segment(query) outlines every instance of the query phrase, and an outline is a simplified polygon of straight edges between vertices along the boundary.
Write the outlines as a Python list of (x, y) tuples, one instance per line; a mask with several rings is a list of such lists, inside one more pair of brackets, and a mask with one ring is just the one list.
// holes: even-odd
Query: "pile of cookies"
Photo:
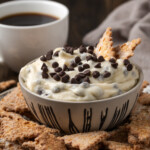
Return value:
[(47, 149), (54, 150), (149, 150), (150, 148), (150, 94), (144, 90), (149, 88), (149, 83), (145, 81), (141, 90), (139, 99), (127, 120), (124, 124), (111, 131), (97, 131), (86, 133), (81, 133), (69, 135), (62, 135), (59, 130), (50, 128), (40, 124), (36, 121), (34, 117), (31, 113), (26, 104), (19, 85), (15, 88), (7, 95), (0, 101), (0, 149), (7, 150), (49, 150)]

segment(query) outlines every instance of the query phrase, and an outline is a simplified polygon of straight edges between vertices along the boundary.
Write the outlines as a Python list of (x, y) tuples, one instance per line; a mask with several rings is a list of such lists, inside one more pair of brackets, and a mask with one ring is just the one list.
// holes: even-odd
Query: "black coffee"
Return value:
[(39, 25), (52, 22), (58, 20), (58, 18), (53, 16), (44, 14), (36, 13), (20, 13), (22, 14), (17, 14), (6, 16), (2, 18), (0, 18), (0, 23), (3, 24), (7, 25), (20, 26), (30, 26)]

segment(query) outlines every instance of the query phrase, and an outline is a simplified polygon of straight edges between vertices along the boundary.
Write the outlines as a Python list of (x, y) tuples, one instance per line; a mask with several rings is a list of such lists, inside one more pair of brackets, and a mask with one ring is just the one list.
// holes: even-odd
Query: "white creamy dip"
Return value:
[[(69, 101), (87, 101), (98, 100), (114, 96), (119, 95), (133, 88), (136, 84), (139, 77), (139, 73), (137, 69), (134, 65), (130, 64), (131, 65), (130, 70), (127, 69), (127, 65), (124, 64), (124, 60), (120, 59), (116, 60), (115, 64), (118, 63), (117, 67), (112, 67), (113, 63), (109, 61), (104, 61), (100, 62), (91, 60), (87, 60), (87, 56), (92, 56), (94, 55), (87, 52), (80, 53), (80, 48), (74, 50), (73, 55), (63, 50), (65, 48), (56, 48), (53, 52), (52, 59), (48, 60), (42, 62), (40, 58), (36, 59), (33, 63), (27, 65), (21, 69), (20, 73), (21, 77), (24, 82), (25, 86), (32, 92), (36, 93), (44, 97), (56, 100)], [(69, 79), (64, 81), (67, 83), (62, 82), (62, 77), (60, 77), (60, 81), (56, 81), (50, 74), (55, 72), (55, 69), (51, 66), (55, 62), (59, 63), (59, 67), (63, 68), (64, 64), (68, 66), (68, 68), (78, 55), (81, 59), (81, 61), (73, 70), (69, 71), (65, 71), (65, 74), (69, 75)], [(87, 78), (81, 78), (79, 83), (75, 84), (76, 83), (71, 83), (71, 79), (75, 77), (78, 73), (84, 73), (86, 70), (90, 70), (90, 76), (86, 75)], [(42, 74), (43, 70), (41, 68), (44, 62), (48, 69), (46, 72), (47, 76), (43, 79)], [(88, 64), (91, 68), (84, 69), (82, 72), (83, 64)], [(95, 71), (99, 72), (99, 75), (93, 75), (94, 70)], [(59, 50), (58, 57), (53, 55)], [(94, 66), (100, 63), (100, 67), (97, 68)], [(79, 67), (81, 68), (80, 72), (79, 71)], [(88, 50), (88, 47), (85, 49)]]

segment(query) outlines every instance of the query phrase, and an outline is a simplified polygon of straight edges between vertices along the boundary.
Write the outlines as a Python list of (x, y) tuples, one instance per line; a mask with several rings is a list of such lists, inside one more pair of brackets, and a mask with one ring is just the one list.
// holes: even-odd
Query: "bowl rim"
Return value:
[[(107, 98), (103, 99), (96, 100), (86, 101), (69, 101), (59, 100), (51, 99), (44, 97), (40, 96), (37, 94), (33, 92), (32, 92), (24, 86), (24, 82), (23, 84), (20, 73), (19, 71), (19, 78), (18, 76), (19, 80), (20, 86), (28, 93), (38, 98), (39, 99), (46, 101), (58, 103), (74, 104), (90, 104), (100, 102), (108, 102), (112, 100), (116, 100), (120, 97), (122, 97), (131, 93), (135, 91), (133, 90), (136, 90), (140, 85), (141, 87), (142, 82), (144, 78), (143, 72), (140, 66), (134, 63), (131, 64), (134, 64), (136, 66), (139, 72), (139, 74), (140, 78), (138, 79), (137, 83), (133, 88), (126, 92), (122, 94)], [(34, 61), (36, 60), (34, 60), (28, 63), (28, 64)]]
[(21, 4), (28, 3), (36, 3), (34, 4), (41, 3), (48, 4), (57, 5), (63, 8), (66, 12), (66, 13), (63, 17), (56, 20), (52, 22), (48, 23), (40, 24), (41, 25), (26, 26), (9, 25), (3, 24), (0, 23), (0, 27), (2, 27), (8, 29), (23, 30), (32, 29), (36, 29), (46, 27), (52, 26), (56, 24), (60, 23), (64, 20), (69, 16), (69, 9), (64, 4), (54, 1), (46, 1), (48, 0), (40, 1), (31, 0), (29, 1), (24, 0), (18, 1), (19, 0), (15, 0), (13, 1), (5, 2), (1, 4), (0, 3), (0, 8), (3, 7), (7, 6), (8, 5), (12, 5), (17, 3)]

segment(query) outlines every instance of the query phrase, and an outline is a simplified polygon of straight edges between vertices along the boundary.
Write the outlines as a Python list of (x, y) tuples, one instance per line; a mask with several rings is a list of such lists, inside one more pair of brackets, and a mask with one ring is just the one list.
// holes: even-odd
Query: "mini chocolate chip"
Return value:
[(113, 58), (112, 57), (109, 61), (109, 62), (114, 63), (116, 63), (116, 60)]
[(86, 77), (85, 76), (85, 75), (86, 74), (82, 73), (77, 74), (82, 78)]
[(99, 56), (98, 59), (99, 63), (100, 62), (106, 61), (105, 60), (103, 56)]
[(97, 62), (97, 57), (93, 56), (92, 60), (96, 62)]
[(97, 68), (101, 68), (101, 63), (98, 63), (93, 67)]
[(54, 54), (54, 56), (59, 56), (59, 52), (61, 51), (56, 51)]
[(61, 72), (62, 70), (62, 68), (61, 67), (57, 67), (56, 69), (55, 67), (55, 72)]
[(82, 62), (79, 62), (79, 65), (82, 65)]
[(116, 69), (117, 69), (118, 65), (118, 63), (111, 63), (111, 66)]
[(78, 55), (76, 58), (75, 56), (75, 61), (77, 64), (82, 61), (81, 60), (81, 59)]
[(90, 68), (90, 65), (88, 64), (83, 64), (83, 68), (86, 69)]
[(48, 72), (48, 68), (44, 62), (41, 68), (41, 70), (44, 70), (42, 71), (47, 73)]
[(69, 81), (70, 77), (70, 76), (66, 74), (66, 75), (63, 76), (61, 80), (62, 82), (67, 83)]
[(72, 78), (71, 81), (72, 84), (77, 84), (78, 83), (76, 79), (74, 78)]
[(88, 82), (82, 82), (81, 86), (84, 88), (88, 88), (90, 86)]
[(83, 80), (83, 82), (87, 82), (90, 83), (90, 81), (89, 77), (85, 77)]
[(80, 53), (85, 53), (87, 51), (86, 47), (82, 46), (81, 45), (79, 49)]
[(43, 90), (39, 89), (37, 90), (37, 94), (41, 95), (43, 92)]
[(66, 46), (64, 50), (66, 53), (70, 53), (71, 51), (69, 50), (72, 50), (72, 47), (68, 46)]
[(50, 76), (52, 77), (57, 74), (55, 73), (50, 73)]
[(59, 75), (55, 74), (53, 77), (56, 81), (60, 81), (60, 79)]
[(42, 71), (44, 69), (42, 68), (47, 68), (47, 66), (44, 62), (41, 68)]
[(56, 68), (60, 65), (56, 62), (53, 62), (52, 65), (53, 68)]
[(131, 63), (130, 62), (128, 59), (127, 59), (124, 60), (124, 64), (125, 66)]
[(75, 67), (78, 65), (73, 61), (72, 61), (70, 65), (70, 66)]
[(53, 59), (52, 58), (52, 55), (46, 55), (46, 59), (49, 60)]
[(85, 70), (84, 73), (86, 76), (90, 76), (91, 75), (91, 71), (89, 70)]
[(53, 51), (54, 50), (49, 50), (51, 51), (47, 52), (46, 57), (47, 60), (51, 60), (52, 59)]
[(127, 66), (127, 70), (130, 71), (133, 69), (133, 65), (132, 64), (128, 64)]
[(115, 85), (114, 83), (113, 88), (118, 89), (118, 85), (116, 83)]
[(43, 67), (43, 70), (42, 68), (43, 72), (47, 72), (46, 73), (48, 72), (48, 68), (47, 67)]
[(69, 71), (73, 71), (74, 69), (75, 68), (71, 66), (67, 69), (69, 69)]
[(46, 79), (49, 77), (47, 73), (46, 72), (42, 72), (42, 77)]
[(74, 50), (75, 49), (71, 48), (70, 47), (69, 52), (72, 56), (74, 51)]
[(41, 62), (42, 61), (46, 61), (47, 60), (45, 56), (44, 55), (40, 57)]
[(94, 47), (92, 46), (90, 46), (87, 48), (93, 51), (94, 49)]
[(89, 49), (88, 50), (87, 52), (91, 54), (93, 54), (93, 50)]
[(69, 71), (68, 67), (66, 67), (68, 66), (64, 64), (63, 69), (63, 71)]
[(79, 74), (78, 73), (75, 77), (76, 81), (80, 82), (81, 78)]
[(52, 90), (53, 93), (58, 93), (62, 90), (58, 87), (54, 87)]
[(88, 56), (86, 56), (86, 60), (88, 61), (93, 59), (94, 58), (90, 55)]
[(107, 71), (105, 71), (103, 75), (104, 78), (107, 78), (111, 76), (111, 73)]
[(62, 77), (63, 76), (65, 75), (65, 72), (63, 71), (61, 71), (58, 75)]
[(78, 67), (79, 72), (81, 72), (85, 69), (81, 66)]
[(97, 57), (95, 53), (91, 54), (96, 57)]
[(101, 74), (97, 71), (94, 71), (92, 74), (92, 75), (94, 78), (98, 78), (100, 75)]
[(67, 46), (66, 49), (69, 50), (73, 47), (70, 46)]

